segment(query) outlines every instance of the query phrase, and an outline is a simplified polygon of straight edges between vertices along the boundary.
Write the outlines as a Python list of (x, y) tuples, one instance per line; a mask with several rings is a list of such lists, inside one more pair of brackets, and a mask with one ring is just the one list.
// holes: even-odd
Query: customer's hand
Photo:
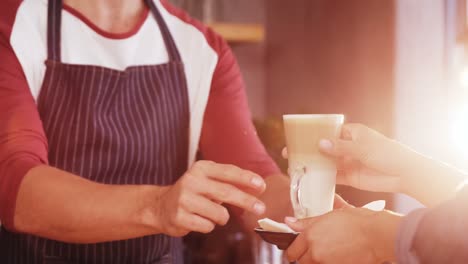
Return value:
[(302, 264), (315, 263), (326, 264), (345, 263), (356, 264), (354, 263), (371, 264), (381, 263), (394, 260), (394, 245), (399, 224), (401, 217), (386, 211), (380, 212), (376, 212), (365, 209), (357, 208), (352, 208), (348, 207), (333, 211), (325, 215), (307, 219), (299, 220), (292, 218), (286, 218), (286, 223), (293, 229), (301, 233), (286, 251), (289, 261), (298, 261)]
[[(341, 139), (322, 139), (319, 144), (320, 150), (324, 153), (332, 156), (338, 159), (338, 168), (337, 183), (354, 187), (363, 190), (382, 192), (401, 192), (403, 188), (403, 182), (404, 178), (400, 176), (405, 174), (405, 169), (404, 165), (411, 162), (418, 154), (413, 152), (396, 142), (371, 129), (359, 124), (345, 124), (342, 128)], [(287, 150), (283, 150), (283, 156), (287, 157)], [(401, 152), (407, 152), (404, 156)]]
[(354, 187), (359, 189), (377, 192), (399, 192), (407, 194), (430, 206), (437, 204), (451, 197), (459, 184), (464, 180), (465, 175), (459, 171), (442, 163), (424, 156), (401, 144), (363, 125), (357, 124), (344, 124), (342, 130), (341, 139), (324, 139), (320, 141), (319, 146), (322, 152), (338, 159), (338, 168), (337, 183)]
[(171, 236), (183, 236), (192, 231), (204, 233), (208, 233), (212, 231), (216, 225), (225, 225), (229, 219), (229, 214), (227, 209), (222, 204), (227, 204), (232, 205), (259, 215), (265, 213), (265, 205), (256, 197), (264, 192), (266, 186), (262, 178), (258, 175), (231, 165), (224, 165), (206, 161), (201, 161), (194, 164), (175, 185), (163, 189), (159, 197), (158, 202), (156, 219), (158, 226), (162, 229), (161, 232)]
[(339, 169), (337, 177), (337, 183), (351, 186), (359, 189), (380, 192), (403, 192), (408, 177), (416, 176), (411, 173), (412, 168), (420, 155), (406, 147), (365, 126), (358, 124), (345, 124), (342, 129), (341, 139), (322, 139), (319, 144), (321, 151), (339, 159)]

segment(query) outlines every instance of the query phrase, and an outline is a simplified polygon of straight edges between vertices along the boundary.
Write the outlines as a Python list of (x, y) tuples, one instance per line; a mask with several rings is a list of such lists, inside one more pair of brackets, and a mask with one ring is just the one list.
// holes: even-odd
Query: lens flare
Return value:
[(458, 113), (455, 117), (452, 128), (451, 134), (453, 145), (460, 154), (462, 154), (465, 160), (468, 159), (468, 105), (458, 112)]

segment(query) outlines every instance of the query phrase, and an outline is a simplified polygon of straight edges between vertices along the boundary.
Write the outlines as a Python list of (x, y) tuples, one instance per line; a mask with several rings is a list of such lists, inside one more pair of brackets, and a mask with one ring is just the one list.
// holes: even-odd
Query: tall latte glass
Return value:
[(344, 119), (344, 115), (284, 115), (283, 118), (288, 152), (289, 174), (291, 178), (291, 186), (290, 195), (296, 218), (300, 219), (324, 214), (332, 210), (333, 206), (335, 190), (337, 168), (335, 159), (322, 154), (319, 150), (318, 144), (321, 139), (331, 139), (339, 137)]

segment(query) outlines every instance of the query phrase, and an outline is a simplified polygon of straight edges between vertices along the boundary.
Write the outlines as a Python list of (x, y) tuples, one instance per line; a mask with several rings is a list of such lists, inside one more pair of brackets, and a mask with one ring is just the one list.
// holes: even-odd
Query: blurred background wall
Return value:
[[(266, 112), (269, 117), (277, 118), (286, 113), (344, 113), (348, 122), (359, 122), (364, 123), (390, 136), (393, 135), (395, 95), (395, 1), (386, 0), (382, 1), (364, 0), (345, 1), (339, 0), (297, 0), (288, 2), (277, 0), (269, 0), (266, 6), (267, 14), (267, 73)], [(375, 195), (341, 188), (337, 191), (356, 204), (361, 205), (370, 200), (385, 197), (381, 195)], [(392, 202), (387, 195), (387, 201)]]
[[(448, 110), (449, 88), (446, 84), (445, 67), (447, 63), (446, 20), (445, 1), (440, 0), (418, 1), (409, 1), (399, 0), (397, 5), (397, 17), (395, 27), (396, 52), (395, 61), (395, 84), (394, 89), (396, 97), (394, 111), (394, 123), (393, 128), (394, 134), (397, 139), (426, 154), (437, 158), (447, 160), (448, 144), (453, 144), (447, 136), (450, 122)], [(398, 196), (396, 204), (398, 210), (405, 213), (420, 205), (407, 197)]]
[[(426, 155), (443, 160), (462, 169), (468, 170), (468, 62), (466, 58), (465, 45), (459, 41), (466, 30), (467, 9), (465, 0), (427, 0), (421, 1), (393, 0), (209, 0), (216, 2), (216, 18), (222, 22), (243, 23), (257, 23), (265, 26), (266, 38), (262, 43), (250, 44), (235, 43), (231, 45), (238, 60), (246, 82), (250, 106), (260, 135), (273, 157), (285, 170), (285, 163), (278, 153), (284, 145), (281, 124), (281, 115), (287, 113), (345, 113), (348, 122), (361, 122), (407, 144)], [(408, 197), (366, 193), (339, 187), (339, 192), (358, 205), (370, 200), (386, 198), (392, 209), (405, 213), (421, 205)], [(201, 4), (204, 0), (191, 0)]]
[[(361, 122), (407, 144), (426, 155), (445, 161), (464, 170), (468, 169), (468, 94), (468, 77), (460, 76), (467, 64), (464, 47), (458, 40), (465, 30), (467, 9), (464, 0), (434, 0), (418, 1), (396, 0), (296, 0), (292, 1), (272, 0), (233, 1), (225, 0), (222, 17), (230, 21), (263, 23), (266, 30), (266, 42), (253, 45), (232, 45), (246, 80), (249, 99), (253, 114), (261, 125), (268, 121), (264, 136), (275, 154), (280, 146), (271, 141), (282, 137), (268, 135), (276, 132), (274, 123), (285, 113), (345, 113), (349, 122)], [(395, 200), (394, 209), (405, 213), (421, 205), (406, 197), (398, 196)], [(382, 196), (351, 192), (350, 199), (359, 203)], [(461, 83), (465, 77), (465, 86)]]

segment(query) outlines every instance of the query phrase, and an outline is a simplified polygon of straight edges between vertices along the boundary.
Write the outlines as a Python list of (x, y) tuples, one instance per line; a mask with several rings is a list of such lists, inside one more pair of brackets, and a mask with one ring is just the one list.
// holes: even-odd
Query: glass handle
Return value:
[(303, 166), (293, 169), (290, 174), (292, 179), (291, 181), (291, 185), (290, 192), (291, 200), (295, 215), (296, 218), (305, 218), (307, 215), (307, 209), (302, 205), (300, 197), (301, 195), (301, 183), (303, 178), (306, 174), (306, 167), (304, 166)]

